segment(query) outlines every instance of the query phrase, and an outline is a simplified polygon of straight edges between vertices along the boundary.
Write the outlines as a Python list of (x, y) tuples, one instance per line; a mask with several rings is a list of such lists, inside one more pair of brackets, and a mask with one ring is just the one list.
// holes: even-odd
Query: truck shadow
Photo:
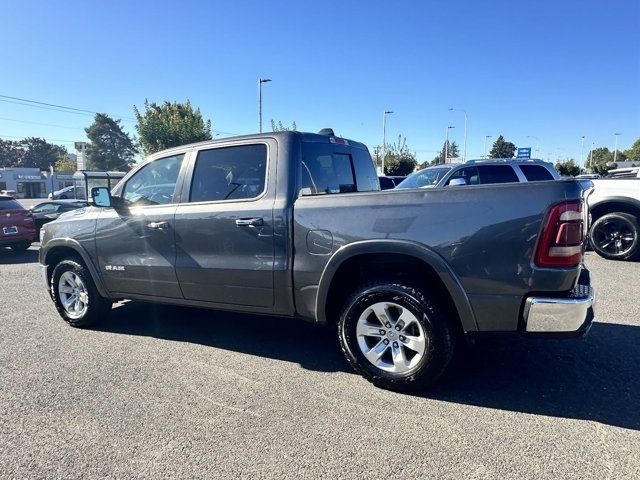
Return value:
[(523, 338), (491, 339), (470, 347), (456, 358), (448, 372), (434, 388), (424, 394), (425, 398), (525, 413), (588, 420), (640, 431), (640, 326), (595, 322), (587, 338), (581, 339), (553, 340)]
[(31, 247), (31, 248), (25, 251), (20, 251), (16, 252), (8, 247), (0, 247), (0, 265), (7, 264), (17, 264), (36, 263), (38, 260), (38, 248)]
[[(619, 324), (595, 323), (589, 335), (581, 340), (558, 340), (530, 339), (514, 336), (498, 339), (487, 339), (463, 350), (455, 359), (450, 369), (434, 387), (416, 397), (532, 414), (588, 420), (640, 431), (640, 327)], [(126, 302), (114, 308), (110, 320), (97, 326), (99, 330), (121, 334), (149, 336), (174, 341), (187, 342), (297, 363), (306, 369), (328, 372), (351, 372), (340, 350), (334, 329), (323, 328), (297, 320), (133, 302)]]

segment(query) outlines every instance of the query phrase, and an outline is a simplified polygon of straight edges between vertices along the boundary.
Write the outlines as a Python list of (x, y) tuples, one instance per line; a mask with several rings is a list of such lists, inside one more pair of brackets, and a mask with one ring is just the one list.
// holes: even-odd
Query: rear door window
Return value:
[(513, 168), (509, 165), (486, 165), (482, 166), (477, 166), (481, 184), (513, 183), (519, 181), (519, 180)]
[(529, 182), (536, 181), (541, 181), (552, 180), (554, 179), (552, 175), (545, 167), (538, 165), (520, 165), (519, 167)]
[(222, 147), (198, 152), (194, 170), (190, 196), (192, 202), (252, 199), (260, 196), (265, 189), (266, 178), (267, 148), (266, 144), (252, 144), (227, 147)]

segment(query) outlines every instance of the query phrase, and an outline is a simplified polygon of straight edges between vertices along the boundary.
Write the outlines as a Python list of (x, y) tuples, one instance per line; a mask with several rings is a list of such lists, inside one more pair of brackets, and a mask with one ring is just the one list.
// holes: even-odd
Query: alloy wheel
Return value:
[(366, 308), (359, 317), (356, 328), (357, 341), (360, 349), (365, 358), (372, 364), (383, 371), (400, 374), (406, 374), (416, 369), (424, 355), (428, 344), (428, 340), (422, 327), (415, 314), (403, 306), (390, 302), (378, 302)]

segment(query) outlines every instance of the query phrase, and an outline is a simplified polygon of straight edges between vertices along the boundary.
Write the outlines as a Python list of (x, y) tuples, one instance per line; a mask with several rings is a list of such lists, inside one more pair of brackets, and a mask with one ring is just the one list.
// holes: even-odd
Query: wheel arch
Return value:
[(356, 242), (343, 247), (334, 253), (322, 272), (316, 299), (316, 321), (323, 323), (333, 323), (332, 318), (336, 318), (336, 310), (342, 306), (338, 299), (331, 297), (338, 290), (340, 298), (348, 294), (339, 280), (343, 273), (351, 272), (354, 266), (369, 268), (376, 268), (385, 263), (383, 259), (388, 258), (387, 266), (397, 267), (398, 260), (416, 272), (425, 273), (421, 277), (422, 283), (433, 286), (448, 297), (448, 301), (459, 321), (459, 326), (466, 332), (479, 330), (467, 295), (459, 280), (448, 264), (439, 254), (419, 243), (404, 240), (381, 239)]
[(592, 217), (592, 222), (595, 222), (596, 220), (604, 215), (611, 213), (618, 212), (631, 214), (637, 217), (640, 222), (640, 200), (627, 197), (609, 197), (590, 206), (589, 211)]
[(54, 239), (47, 242), (45, 249), (40, 254), (41, 263), (46, 270), (46, 275), (47, 281), (50, 281), (53, 270), (58, 262), (66, 258), (75, 258), (81, 261), (87, 268), (93, 280), (100, 295), (106, 298), (109, 297), (108, 292), (104, 286), (101, 277), (90, 256), (84, 247), (77, 240), (66, 238), (61, 239)]

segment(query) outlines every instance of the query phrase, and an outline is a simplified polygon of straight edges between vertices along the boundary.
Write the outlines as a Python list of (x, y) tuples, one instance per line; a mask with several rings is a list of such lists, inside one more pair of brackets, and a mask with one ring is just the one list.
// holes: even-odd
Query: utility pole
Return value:
[(617, 161), (617, 152), (618, 140), (618, 136), (622, 134), (620, 133), (614, 133), (615, 140), (614, 153), (614, 165)]
[(581, 140), (580, 159), (580, 168), (583, 168), (584, 164), (584, 160), (583, 153), (584, 148), (585, 136), (583, 136), (585, 135), (581, 136)]
[(448, 135), (449, 129), (455, 128), (455, 126), (447, 126), (445, 130), (445, 154), (444, 156), (443, 163), (446, 163), (448, 156), (448, 148), (449, 144), (448, 139)]
[(594, 144), (594, 142), (592, 142), (589, 154), (589, 162), (590, 168), (593, 174), (593, 166), (592, 155)]
[(484, 140), (484, 153), (483, 158), (486, 159), (487, 157), (487, 139), (492, 137), (489, 135), (485, 135)]
[(382, 147), (381, 170), (381, 175), (385, 176), (384, 168), (386, 152), (386, 118), (388, 114), (391, 114), (395, 112), (391, 111), (386, 111), (386, 109), (383, 113), (383, 134)]
[(450, 108), (449, 107), (449, 111), (459, 111), (463, 113), (464, 115), (465, 122), (464, 127), (464, 137), (463, 156), (463, 161), (466, 162), (467, 144), (467, 129), (468, 119), (466, 111), (462, 109)]
[(261, 79), (260, 77), (259, 82), (259, 133), (262, 133), (262, 84), (264, 83), (271, 82), (271, 79)]

